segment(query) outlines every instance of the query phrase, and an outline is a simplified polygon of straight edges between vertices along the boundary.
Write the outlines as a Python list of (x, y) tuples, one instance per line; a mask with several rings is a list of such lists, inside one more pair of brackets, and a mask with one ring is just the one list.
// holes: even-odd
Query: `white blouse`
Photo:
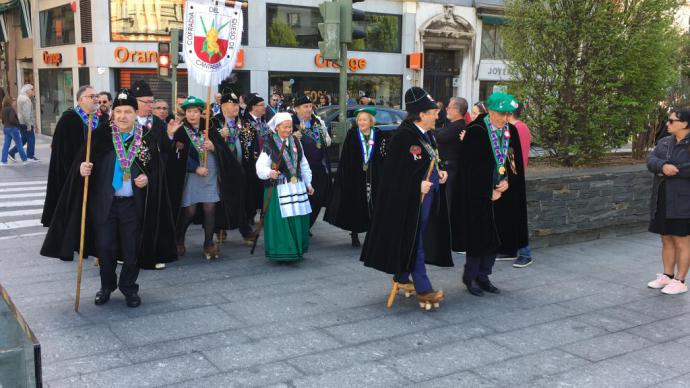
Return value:
[[(262, 180), (268, 180), (270, 176), (272, 160), (266, 152), (262, 152), (259, 157), (256, 163), (256, 169), (258, 178)], [(300, 165), (301, 177), (306, 187), (310, 187), (312, 180), (312, 172), (307, 161), (306, 157), (302, 154)], [(281, 176), (283, 175), (281, 172)], [(301, 142), (300, 147), (301, 149)]]

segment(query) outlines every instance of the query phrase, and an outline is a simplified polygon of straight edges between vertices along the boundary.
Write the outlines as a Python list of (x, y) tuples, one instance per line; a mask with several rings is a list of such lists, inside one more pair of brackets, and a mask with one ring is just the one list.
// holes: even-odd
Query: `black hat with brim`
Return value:
[(142, 80), (136, 80), (132, 85), (132, 92), (135, 98), (141, 97), (145, 97), (154, 96), (154, 95), (148, 83)]
[(127, 89), (121, 89), (116, 95), (113, 102), (113, 109), (122, 106), (130, 106), (136, 111), (138, 108), (138, 103), (135, 96)]
[(294, 107), (297, 107), (305, 104), (312, 103), (313, 103), (310, 97), (305, 95), (299, 97), (295, 100)]
[(407, 113), (417, 113), (424, 112), (431, 109), (438, 109), (436, 101), (423, 89), (419, 87), (412, 87), (406, 91), (405, 96), (405, 105)]

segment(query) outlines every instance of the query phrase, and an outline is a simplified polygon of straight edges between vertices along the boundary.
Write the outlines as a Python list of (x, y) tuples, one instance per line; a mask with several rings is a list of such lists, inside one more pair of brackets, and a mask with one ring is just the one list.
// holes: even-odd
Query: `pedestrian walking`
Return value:
[[(95, 114), (97, 107), (97, 95), (95, 89), (88, 84), (79, 88), (76, 93), (77, 105), (64, 111), (56, 125), (51, 144), (51, 154), (50, 158), (46, 194), (42, 215), (41, 222), (44, 227), (49, 227), (52, 221), (52, 216), (62, 189), (76, 156), (87, 138), (87, 126), (89, 122), (89, 115)], [(99, 125), (99, 115), (94, 115), (91, 121), (91, 131)], [(72, 260), (72, 254), (63, 258), (65, 260)]]
[(2, 109), (0, 113), (0, 119), (2, 120), (3, 126), (4, 142), (0, 161), (0, 165), (7, 167), (10, 145), (13, 140), (23, 163), (26, 163), (28, 159), (22, 145), (21, 133), (19, 128), (20, 124), (16, 111), (13, 106), (13, 100), (11, 96), (7, 95), (2, 99)]
[(466, 261), (462, 281), (472, 295), (481, 296), (486, 292), (500, 294), (500, 291), (489, 279), (499, 248), (514, 251), (527, 244), (527, 227), (525, 185), (522, 154), (519, 135), (516, 128), (507, 122), (507, 114), (517, 108), (518, 104), (511, 95), (503, 93), (493, 93), (487, 101), (488, 113), (477, 117), (466, 129), (460, 155), (460, 179), (455, 182), (453, 190), (452, 211), (453, 251), (466, 251)]
[(672, 295), (688, 292), (685, 282), (690, 264), (690, 194), (690, 109), (682, 108), (671, 111), (667, 124), (669, 135), (660, 139), (654, 149), (647, 155), (647, 169), (654, 174), (650, 206), (651, 220), (648, 231), (661, 235), (663, 272), (657, 275), (657, 279), (648, 283), (648, 288), (661, 289), (662, 293)]
[(22, 142), (21, 147), (17, 144), (9, 151), (9, 155), (14, 161), (17, 150), (25, 145), (27, 158), (34, 161), (38, 161), (39, 159), (35, 157), (35, 130), (36, 132), (34, 103), (33, 99), (35, 94), (34, 87), (30, 84), (25, 84), (22, 87), (17, 98), (17, 114), (19, 121), (19, 126)]
[(331, 181), (330, 164), (327, 153), (327, 149), (331, 144), (331, 139), (327, 127), (323, 121), (313, 113), (313, 104), (311, 99), (307, 96), (300, 96), (295, 102), (293, 119), (293, 123), (295, 136), (300, 141), (303, 146), (305, 156), (310, 166), (311, 172), (313, 177), (311, 181), (315, 191), (315, 194), (309, 197), (312, 212), (310, 216), (310, 225), (313, 226), (317, 219), (321, 208), (325, 206), (329, 197)]
[(422, 88), (413, 87), (405, 93), (405, 103), (408, 116), (397, 129), (390, 142), (384, 164), (384, 171), (379, 190), (370, 229), (366, 236), (361, 255), (364, 265), (393, 275), (393, 292), (400, 288), (409, 293), (416, 290), (418, 303), (424, 308), (438, 307), (444, 296), (443, 291), (434, 289), (426, 271), (426, 264), (447, 267), (453, 266), (450, 247), (450, 230), (443, 186), (446, 182), (447, 177), (439, 158), (436, 142), (430, 132), (434, 128), (438, 113), (436, 102)]
[(301, 260), (309, 247), (309, 234), (311, 206), (308, 197), (314, 195), (315, 191), (312, 185), (312, 173), (301, 143), (293, 133), (293, 118), (287, 113), (281, 112), (276, 114), (269, 123), (271, 133), (256, 163), (257, 176), (266, 182), (264, 197), (265, 214), (262, 215), (265, 234), (264, 240), (266, 257), (274, 261), (292, 261)]
[[(95, 297), (95, 305), (102, 305), (108, 302), (113, 291), (119, 289), (124, 294), (127, 307), (138, 307), (141, 303), (137, 281), (140, 268), (155, 264), (165, 257), (168, 261), (175, 260), (172, 219), (162, 171), (163, 161), (157, 147), (157, 140), (150, 135), (136, 119), (137, 100), (129, 91), (123, 90), (118, 93), (113, 105), (113, 121), (107, 122), (101, 121), (91, 136), (91, 162), (86, 162), (86, 145), (82, 146), (69, 170), (65, 185), (52, 217), (60, 222), (51, 223), (41, 250), (43, 256), (64, 258), (80, 248), (82, 199), (85, 186), (83, 177), (90, 176), (85, 227), (85, 255), (98, 256), (101, 285)], [(116, 273), (118, 259), (123, 261), (119, 279)]]
[(375, 127), (376, 107), (368, 107), (355, 110), (355, 121), (345, 137), (336, 175), (331, 198), (324, 215), (324, 220), (329, 223), (344, 230), (350, 231), (352, 247), (360, 247), (359, 233), (366, 233), (369, 229), (371, 219), (383, 171), (383, 164), (386, 152), (386, 145), (389, 139), (389, 135)]

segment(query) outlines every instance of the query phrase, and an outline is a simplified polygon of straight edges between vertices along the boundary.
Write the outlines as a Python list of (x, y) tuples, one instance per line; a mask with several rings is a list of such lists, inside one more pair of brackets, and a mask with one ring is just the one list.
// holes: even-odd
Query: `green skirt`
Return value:
[[(310, 219), (309, 215), (282, 218), (279, 206), (279, 202), (276, 189), (274, 187), (264, 220), (264, 240), (266, 257), (272, 260), (279, 261), (294, 261), (303, 259), (303, 254), (308, 251), (309, 243), (309, 237)], [(264, 192), (264, 201), (266, 201), (268, 189), (267, 187)]]

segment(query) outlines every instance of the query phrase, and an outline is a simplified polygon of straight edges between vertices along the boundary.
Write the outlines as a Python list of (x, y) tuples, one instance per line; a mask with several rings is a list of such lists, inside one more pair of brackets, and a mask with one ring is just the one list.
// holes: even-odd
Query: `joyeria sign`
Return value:
[[(314, 61), (317, 68), (328, 68), (339, 69), (340, 67), (337, 61), (327, 60), (323, 59), (320, 52), (315, 55)], [(347, 65), (348, 69), (352, 72), (357, 72), (358, 70), (362, 70), (366, 69), (367, 65), (366, 59), (360, 58), (351, 58), (347, 60)]]

